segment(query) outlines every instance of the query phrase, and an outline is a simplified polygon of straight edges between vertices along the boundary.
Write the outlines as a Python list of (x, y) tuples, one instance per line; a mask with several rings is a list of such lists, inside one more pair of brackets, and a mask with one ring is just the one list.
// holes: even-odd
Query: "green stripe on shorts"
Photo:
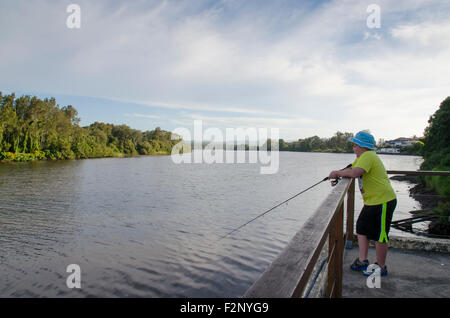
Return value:
[(380, 236), (378, 241), (381, 243), (386, 242), (388, 242), (388, 238), (386, 232), (386, 214), (387, 204), (386, 202), (382, 204), (382, 208), (381, 223), (381, 229)]

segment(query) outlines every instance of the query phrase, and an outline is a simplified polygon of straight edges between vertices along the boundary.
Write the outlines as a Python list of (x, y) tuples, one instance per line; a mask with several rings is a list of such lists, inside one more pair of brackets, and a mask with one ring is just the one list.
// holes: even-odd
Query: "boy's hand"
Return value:
[(327, 178), (331, 179), (335, 179), (339, 177), (339, 171), (332, 171), (329, 175), (329, 177)]

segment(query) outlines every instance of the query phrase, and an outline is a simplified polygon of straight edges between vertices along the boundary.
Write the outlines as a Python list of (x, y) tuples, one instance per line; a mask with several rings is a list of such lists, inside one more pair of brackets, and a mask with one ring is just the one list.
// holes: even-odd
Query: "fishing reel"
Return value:
[[(337, 185), (341, 179), (342, 178), (338, 177), (329, 181), (331, 181), (331, 186), (333, 187)], [(345, 167), (346, 168), (341, 169), (341, 171), (352, 167), (352, 164), (350, 164)]]
[(333, 179), (331, 179), (327, 177), (325, 178), (321, 181), (325, 181), (330, 180), (331, 184), (333, 187), (336, 186), (341, 178), (340, 177)]
[[(338, 181), (342, 179), (339, 177), (333, 179), (329, 179), (328, 177), (324, 179), (326, 180), (330, 180), (331, 182), (331, 186), (334, 187), (340, 182)], [(346, 167), (341, 169), (341, 171), (352, 167), (352, 164), (350, 164)]]
[(332, 187), (336, 186), (341, 178), (336, 178), (331, 180), (331, 185)]

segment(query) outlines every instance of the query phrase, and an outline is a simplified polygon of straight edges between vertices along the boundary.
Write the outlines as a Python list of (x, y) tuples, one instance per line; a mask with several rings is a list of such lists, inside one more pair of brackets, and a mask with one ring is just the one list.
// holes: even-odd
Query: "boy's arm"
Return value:
[(362, 176), (365, 172), (365, 170), (361, 168), (357, 167), (353, 167), (355, 168), (348, 168), (344, 170), (332, 171), (329, 176), (329, 179), (334, 179), (338, 177), (358, 178), (358, 177)]

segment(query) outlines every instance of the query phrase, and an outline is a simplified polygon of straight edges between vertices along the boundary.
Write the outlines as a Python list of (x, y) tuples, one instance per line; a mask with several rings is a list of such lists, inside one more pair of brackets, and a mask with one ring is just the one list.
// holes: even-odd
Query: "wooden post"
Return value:
[(342, 298), (342, 278), (343, 256), (344, 239), (343, 230), (343, 224), (344, 208), (343, 204), (341, 204), (336, 214), (332, 223), (331, 228), (329, 232), (329, 254), (328, 273), (328, 277), (327, 296), (335, 298)]
[(333, 222), (332, 227), (330, 230), (329, 234), (328, 257), (328, 266), (327, 287), (327, 291), (326, 295), (330, 298), (333, 297), (336, 278), (335, 275), (336, 272), (335, 269), (336, 264), (335, 263), (336, 258), (335, 258), (337, 243), (336, 245), (335, 234), (335, 223), (337, 222)]
[(347, 193), (347, 210), (346, 231), (346, 237), (345, 248), (347, 249), (351, 249), (353, 245), (354, 227), (354, 220), (355, 198), (355, 179), (352, 179), (350, 186)]
[(344, 205), (342, 204), (336, 217), (336, 230), (337, 240), (336, 245), (337, 243), (336, 250), (336, 277), (335, 298), (342, 298), (342, 282), (343, 274), (342, 276), (343, 266), (343, 261), (344, 239), (343, 227), (344, 215)]

